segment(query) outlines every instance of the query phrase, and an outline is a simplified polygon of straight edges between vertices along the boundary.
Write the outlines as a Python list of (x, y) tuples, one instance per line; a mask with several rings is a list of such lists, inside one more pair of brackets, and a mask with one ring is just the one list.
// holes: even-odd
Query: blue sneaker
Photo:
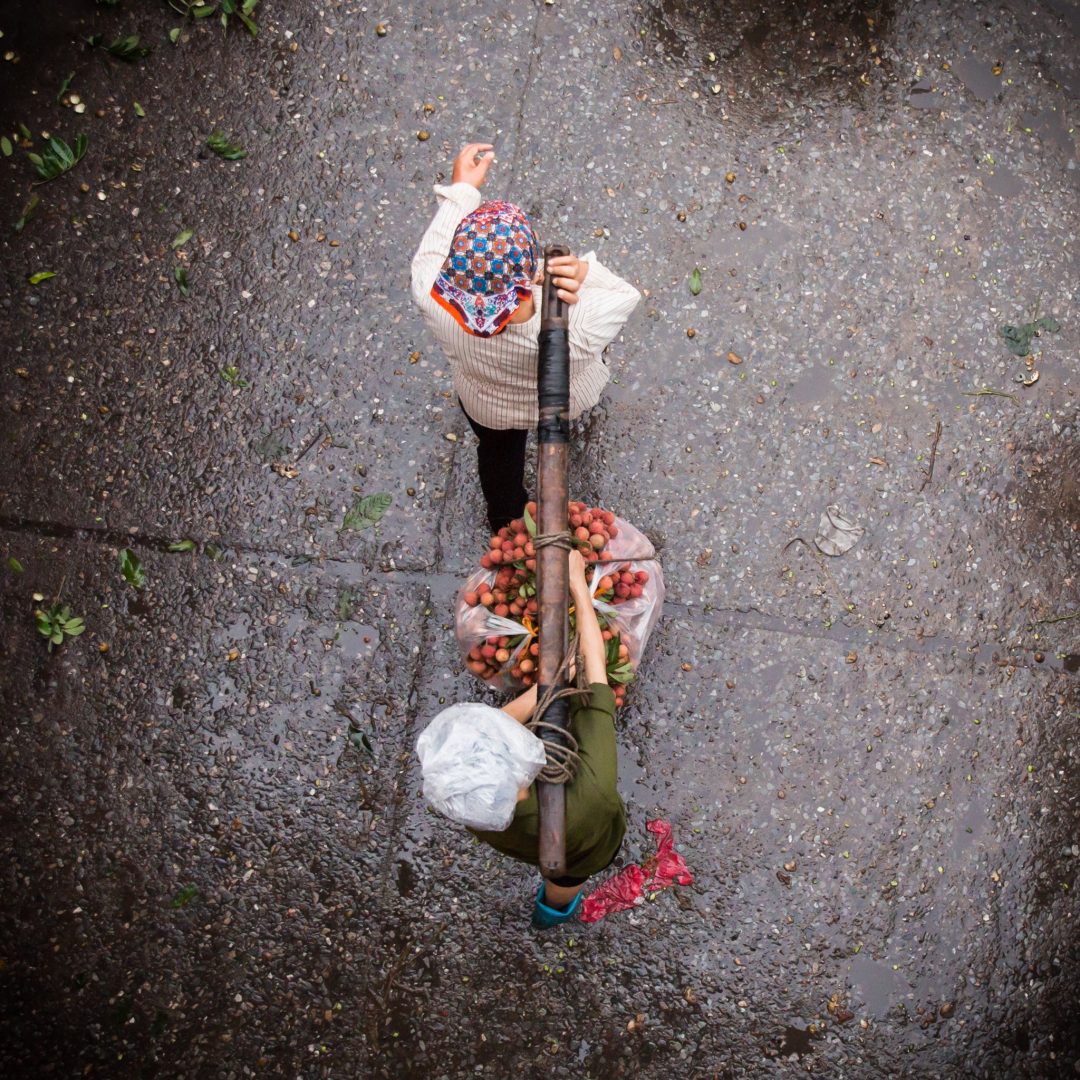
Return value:
[(583, 890), (578, 893), (571, 904), (564, 910), (551, 907), (544, 903), (545, 887), (542, 882), (535, 899), (531, 925), (535, 929), (548, 929), (572, 920), (575, 916), (584, 894)]

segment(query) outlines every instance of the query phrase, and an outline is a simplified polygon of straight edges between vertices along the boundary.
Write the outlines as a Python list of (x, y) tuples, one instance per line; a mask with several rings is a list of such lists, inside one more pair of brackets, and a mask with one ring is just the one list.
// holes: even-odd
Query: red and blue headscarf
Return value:
[(467, 333), (488, 338), (500, 331), (525, 299), (532, 297), (532, 284), (538, 268), (539, 250), (535, 234), (527, 215), (517, 206), (504, 202), (486, 202), (463, 219), (455, 232), (450, 251), (431, 290), (431, 295)]

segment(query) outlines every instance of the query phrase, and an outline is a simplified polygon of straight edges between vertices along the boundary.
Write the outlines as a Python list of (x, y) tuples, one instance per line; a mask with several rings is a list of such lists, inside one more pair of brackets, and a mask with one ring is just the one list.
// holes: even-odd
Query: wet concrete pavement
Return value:
[[(612, 1076), (1061, 1077), (1080, 1068), (1077, 723), (1080, 716), (1077, 148), (1080, 10), (1076, 4), (759, 4), (421, 5), (404, 10), (263, 2), (258, 40), (208, 20), (170, 41), (168, 6), (3, 6), (5, 131), (89, 136), (84, 161), (36, 190), (23, 147), (0, 161), (1, 198), (12, 223), (34, 190), (42, 204), (24, 230), (3, 232), (3, 643), (4, 898), (0, 913), (0, 1055), (7, 1076)], [(646, 818), (667, 816), (696, 881), (622, 916), (538, 937), (526, 927), (534, 880), (424, 810), (411, 745), (440, 703), (477, 696), (452, 643), (454, 593), (485, 545), (471, 436), (451, 397), (447, 368), (408, 302), (407, 264), (458, 145), (475, 136), (496, 141), (499, 162), (485, 191), (522, 202), (547, 236), (590, 250), (647, 294), (609, 356), (614, 378), (602, 405), (578, 429), (570, 489), (643, 527), (661, 550), (669, 599), (622, 717), (622, 787), (631, 817), (625, 859), (648, 853)], [(1034, 341), (1037, 384), (996, 332), (1037, 310), (1062, 324)], [(867, 530), (847, 555), (825, 560), (810, 545), (829, 504)], [(31, 612), (59, 597), (88, 628), (49, 654)], [(155, 51), (125, 66), (80, 39), (137, 32)], [(383, 491), (394, 501), (375, 530), (341, 528), (356, 496)], [(249, 152), (234, 164), (203, 149), (216, 126)], [(126, 546), (142, 561), (145, 589), (126, 584), (116, 560)], [(54, 100), (69, 71), (84, 115)]]

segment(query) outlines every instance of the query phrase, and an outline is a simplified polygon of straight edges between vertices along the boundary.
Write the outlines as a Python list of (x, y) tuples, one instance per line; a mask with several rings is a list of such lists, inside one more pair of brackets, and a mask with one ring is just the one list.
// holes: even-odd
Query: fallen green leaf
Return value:
[(174, 897), (171, 902), (171, 906), (175, 909), (179, 909), (187, 906), (198, 894), (198, 888), (192, 882), (183, 886)]
[(13, 146), (10, 140), (7, 136), (2, 136), (0, 139), (0, 149), (5, 157), (10, 157), (13, 152)]
[(20, 561), (13, 556), (12, 555), (8, 560), (8, 565), (11, 570), (16, 573), (21, 573), (25, 570)]
[(179, 39), (181, 32), (181, 27), (174, 27), (169, 30), (168, 37), (172, 44), (176, 45)]
[(32, 141), (33, 136), (28, 127), (24, 123), (19, 123), (19, 131), (22, 138), (27, 142)]
[(206, 141), (207, 147), (219, 156), (226, 160), (235, 161), (247, 157), (247, 152), (238, 144), (232, 143), (220, 130), (214, 129)]
[(376, 525), (390, 506), (392, 502), (392, 495), (388, 493), (378, 493), (357, 499), (351, 508), (344, 514), (343, 528), (359, 531)]
[(220, 374), (223, 379), (230, 384), (239, 388), (245, 388), (250, 385), (246, 380), (241, 377), (238, 367), (234, 365), (230, 365), (220, 370)]
[(378, 524), (383, 514), (390, 510), (390, 503), (394, 501), (392, 496), (386, 491), (379, 491), (377, 495), (366, 495), (361, 499), (357, 499), (346, 512), (345, 519), (341, 524), (342, 528), (359, 530), (370, 528)]
[(131, 549), (125, 548), (120, 551), (119, 558), (119, 564), (122, 575), (127, 582), (134, 587), (140, 589), (146, 585), (146, 577), (140, 561)]
[(40, 634), (48, 639), (50, 653), (54, 645), (62, 644), (65, 636), (72, 637), (81, 635), (85, 629), (84, 620), (80, 617), (71, 615), (70, 607), (54, 603), (48, 611), (36, 610), (34, 613), (35, 623)]
[(190, 289), (186, 270), (183, 265), (178, 264), (174, 268), (174, 277), (181, 293), (185, 297), (190, 296)]
[(196, 546), (194, 541), (190, 539), (183, 540), (169, 544), (167, 549), (169, 552), (178, 553), (192, 551)]
[(47, 148), (40, 154), (27, 152), (28, 158), (34, 166), (37, 173), (44, 180), (51, 180), (73, 168), (84, 155), (87, 147), (87, 138), (83, 133), (76, 137), (74, 147), (69, 146), (64, 140), (54, 136), (49, 138)]
[(999, 333), (1008, 349), (1015, 354), (1021, 356), (1026, 356), (1031, 352), (1031, 340), (1044, 332), (1054, 333), (1060, 330), (1060, 324), (1050, 316), (1044, 316), (1026, 324), (1016, 325), (1004, 325), (1000, 327)]
[(60, 103), (64, 95), (68, 90), (75, 75), (75, 71), (71, 71), (62, 82), (55, 99), (56, 103)]
[(57, 276), (56, 272), (48, 271), (41, 271), (29, 276), (29, 281), (30, 285), (36, 285), (42, 282)]
[(695, 267), (690, 276), (689, 281), (689, 287), (691, 294), (695, 296), (699, 295), (702, 289), (702, 279), (700, 269)]
[(227, 30), (230, 18), (234, 17), (241, 21), (252, 36), (256, 36), (259, 29), (251, 16), (258, 4), (259, 0), (169, 0), (174, 9), (195, 19), (203, 19), (217, 14), (223, 27)]
[(35, 193), (30, 198), (24, 207), (21, 215), (14, 225), (14, 230), (17, 232), (21, 231), (34, 215), (40, 203), (40, 197)]
[(141, 104), (137, 101), (133, 101), (133, 106), (135, 115), (140, 118), (145, 118), (146, 114), (145, 110)]
[(124, 37), (116, 39), (107, 47), (107, 51), (113, 56), (126, 62), (134, 62), (147, 56), (151, 51), (151, 47), (141, 46), (139, 34), (130, 34)]
[(349, 732), (348, 739), (351, 746), (355, 749), (367, 752), (370, 756), (374, 757), (374, 749), (368, 736), (365, 732), (353, 730)]
[(171, 249), (176, 250), (182, 247), (194, 236), (194, 229), (184, 229), (174, 238), (171, 244)]

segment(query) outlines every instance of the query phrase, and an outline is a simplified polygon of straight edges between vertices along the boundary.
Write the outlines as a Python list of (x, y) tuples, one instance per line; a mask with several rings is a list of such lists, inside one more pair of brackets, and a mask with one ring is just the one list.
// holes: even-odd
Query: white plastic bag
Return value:
[(433, 807), (452, 820), (471, 828), (492, 831), (503, 831), (512, 821), (520, 789), (530, 786), (545, 764), (545, 750), (542, 740), (503, 711), (481, 703), (463, 703), (451, 706), (438, 713), (417, 739), (416, 750), (421, 763), (424, 795)]

